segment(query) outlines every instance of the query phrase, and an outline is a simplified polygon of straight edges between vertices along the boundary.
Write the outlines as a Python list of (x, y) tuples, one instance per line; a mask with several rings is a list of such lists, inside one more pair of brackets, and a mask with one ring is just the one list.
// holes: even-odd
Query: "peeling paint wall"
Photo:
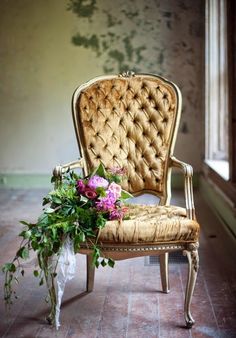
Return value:
[(0, 129), (0, 172), (31, 173), (48, 173), (54, 165), (78, 158), (78, 154), (70, 112), (71, 95), (76, 86), (95, 76), (110, 72), (116, 73), (129, 69), (145, 72), (153, 72), (164, 76), (177, 83), (183, 94), (183, 114), (175, 154), (182, 159), (191, 163), (198, 172), (201, 168), (202, 141), (204, 137), (203, 124), (203, 88), (204, 4), (204, 0), (114, 0), (36, 0), (1, 0), (0, 5), (0, 39), (1, 43), (0, 66), (0, 114), (1, 118)]

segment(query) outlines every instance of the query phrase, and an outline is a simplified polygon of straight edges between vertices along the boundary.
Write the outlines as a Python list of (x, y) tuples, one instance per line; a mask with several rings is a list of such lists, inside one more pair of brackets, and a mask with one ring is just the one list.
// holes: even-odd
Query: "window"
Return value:
[(229, 93), (228, 82), (228, 59), (227, 36), (227, 11), (226, 0), (207, 0), (206, 3), (206, 81), (205, 96), (206, 108), (205, 133), (206, 137), (205, 150), (205, 160), (208, 165), (226, 180), (229, 180), (229, 141), (228, 137), (229, 133), (229, 127), (228, 123), (229, 119), (229, 110), (228, 97)]

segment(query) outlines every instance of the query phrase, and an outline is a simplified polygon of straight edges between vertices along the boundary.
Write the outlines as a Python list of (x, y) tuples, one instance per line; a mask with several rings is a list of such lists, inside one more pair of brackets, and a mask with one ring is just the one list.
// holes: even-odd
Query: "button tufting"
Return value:
[[(103, 161), (105, 167), (109, 167), (109, 164), (118, 162), (130, 169), (129, 179), (124, 182), (124, 189), (132, 191), (140, 191), (144, 189), (163, 191), (164, 184), (162, 182), (168, 154), (169, 141), (173, 132), (173, 126), (176, 120), (177, 106), (176, 94), (173, 88), (160, 79), (155, 80), (143, 75), (127, 79), (104, 79), (87, 87), (81, 93), (76, 103), (76, 112), (83, 124), (84, 131), (81, 131), (85, 137), (84, 141), (87, 145), (88, 157), (91, 165), (96, 166), (98, 161)], [(158, 179), (155, 177), (157, 172)]]

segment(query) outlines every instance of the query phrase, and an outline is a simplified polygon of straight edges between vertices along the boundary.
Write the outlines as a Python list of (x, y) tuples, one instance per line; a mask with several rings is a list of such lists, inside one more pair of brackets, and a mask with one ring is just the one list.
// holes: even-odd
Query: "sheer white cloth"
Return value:
[(60, 326), (60, 322), (59, 319), (60, 315), (60, 311), (61, 303), (64, 292), (65, 286), (67, 281), (72, 279), (75, 275), (76, 261), (73, 242), (69, 237), (67, 237), (62, 247), (58, 261), (56, 272), (57, 274), (56, 283), (57, 305), (56, 303), (55, 325), (57, 330)]

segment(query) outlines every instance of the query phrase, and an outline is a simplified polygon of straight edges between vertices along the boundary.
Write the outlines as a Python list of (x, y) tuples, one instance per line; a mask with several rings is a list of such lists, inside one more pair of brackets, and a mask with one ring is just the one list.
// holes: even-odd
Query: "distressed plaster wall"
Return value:
[(53, 165), (78, 158), (78, 154), (70, 112), (71, 94), (77, 85), (97, 75), (109, 72), (118, 72), (129, 69), (145, 72), (154, 72), (165, 76), (178, 84), (183, 93), (183, 115), (175, 154), (182, 159), (189, 162), (199, 171), (201, 167), (202, 140), (204, 136), (202, 128), (203, 110), (202, 100), (203, 88), (204, 2), (200, 0), (151, 0), (147, 1), (133, 0), (93, 0), (89, 1), (77, 0), (70, 1), (62, 0), (0, 0), (0, 40), (1, 44), (0, 57), (0, 157), (0, 173), (49, 173)]

